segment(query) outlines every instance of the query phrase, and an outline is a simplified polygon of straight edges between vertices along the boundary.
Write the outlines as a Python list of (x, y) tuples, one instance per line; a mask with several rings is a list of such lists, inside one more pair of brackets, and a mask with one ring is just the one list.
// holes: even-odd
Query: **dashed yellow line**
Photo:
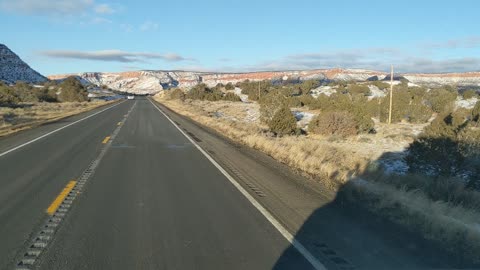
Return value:
[(55, 199), (47, 209), (46, 211), (48, 215), (53, 215), (56, 211), (65, 198), (71, 191), (75, 186), (76, 185), (76, 181), (72, 180), (67, 185), (62, 191)]
[(105, 139), (101, 142), (104, 144), (105, 144), (109, 141), (111, 137), (109, 136), (105, 137)]

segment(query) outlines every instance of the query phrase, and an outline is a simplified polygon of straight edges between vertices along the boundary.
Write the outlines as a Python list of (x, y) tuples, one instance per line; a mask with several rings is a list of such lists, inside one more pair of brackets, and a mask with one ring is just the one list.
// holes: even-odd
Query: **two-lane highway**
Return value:
[[(0, 199), (0, 220), (2, 229), (1, 260), (4, 267), (12, 267), (25, 251), (31, 249), (29, 242), (43, 223), (47, 210), (71, 180), (77, 179), (98, 155), (103, 146), (108, 142), (108, 149), (82, 191), (77, 197), (68, 213), (38, 258), (20, 267), (40, 269), (269, 269), (273, 267), (311, 269), (312, 265), (298, 251), (287, 257), (281, 255), (291, 244), (235, 186), (231, 184), (224, 174), (206, 157), (146, 98), (125, 102), (96, 116), (87, 119), (1, 157), (0, 166), (2, 173)], [(115, 129), (120, 130), (115, 138), (108, 138)], [(127, 120), (121, 120), (127, 114)]]
[[(126, 113), (133, 103), (124, 102), (113, 106), (97, 110), (53, 124), (0, 140), (0, 174), (0, 240), (0, 269), (6, 268), (11, 264), (18, 252), (22, 249), (37, 225), (45, 218), (47, 208), (62, 189), (69, 181), (79, 176), (95, 156), (100, 148), (102, 139), (111, 132), (116, 124), (116, 120)], [(7, 153), (8, 149), (17, 148), (18, 149)], [(65, 128), (62, 127), (77, 122)], [(54, 132), (48, 136), (44, 135)], [(27, 143), (22, 147), (17, 147)]]
[(307, 180), (266, 155), (229, 142), (205, 128), (170, 112), (147, 98), (139, 98), (122, 102), (0, 140), (0, 269), (277, 269), (445, 269), (462, 264), (415, 235), (366, 213), (335, 203), (334, 196), (317, 184)]

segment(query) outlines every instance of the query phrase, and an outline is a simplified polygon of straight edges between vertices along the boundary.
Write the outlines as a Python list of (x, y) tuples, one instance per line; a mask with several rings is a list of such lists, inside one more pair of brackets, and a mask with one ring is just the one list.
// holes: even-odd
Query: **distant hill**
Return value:
[(14, 83), (17, 81), (23, 81), (29, 83), (37, 83), (47, 81), (48, 79), (33, 69), (27, 64), (23, 61), (12, 51), (6, 46), (0, 43), (0, 80), (10, 84), (10, 83)]
[[(385, 72), (357, 69), (338, 69), (299, 70), (297, 71), (275, 71), (236, 73), (202, 72), (184, 71), (155, 71), (151, 70), (124, 72), (115, 73), (107, 72), (90, 72), (75, 74), (53, 75), (48, 78), (57, 80), (73, 75), (78, 76), (84, 83), (89, 82), (98, 86), (105, 85), (114, 90), (131, 93), (144, 94), (154, 94), (166, 89), (178, 86), (178, 87), (189, 88), (200, 83), (204, 83), (210, 86), (214, 86), (218, 83), (225, 84), (229, 82), (234, 83), (246, 80), (255, 81), (264, 80), (279, 81), (283, 80), (296, 81), (302, 81), (311, 79), (322, 81), (364, 81), (389, 80), (389, 74)], [(456, 85), (459, 87), (480, 87), (480, 72), (470, 72), (466, 73), (424, 74), (419, 73), (401, 74), (396, 74), (394, 80), (405, 79), (413, 83), (431, 86), (448, 85)]]

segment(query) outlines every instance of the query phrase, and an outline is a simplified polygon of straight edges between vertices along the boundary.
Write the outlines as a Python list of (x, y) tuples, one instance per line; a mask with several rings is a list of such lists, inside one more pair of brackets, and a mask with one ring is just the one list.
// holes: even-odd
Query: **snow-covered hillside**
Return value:
[(6, 46), (0, 43), (0, 81), (3, 81), (7, 83), (14, 83), (17, 81), (23, 81), (29, 83), (37, 83), (47, 81), (47, 78), (43, 76), (31, 68)]
[[(282, 81), (303, 81), (312, 79), (325, 82), (338, 81), (366, 81), (383, 80), (388, 77), (385, 72), (373, 71), (358, 69), (321, 69), (317, 70), (281, 71), (250, 72), (242, 73), (228, 73), (177, 71), (138, 71), (114, 73), (104, 72), (86, 73), (48, 76), (51, 79), (61, 79), (71, 75), (75, 75), (84, 80), (97, 85), (105, 85), (116, 90), (130, 93), (155, 94), (165, 89), (177, 86), (184, 88), (189, 88), (200, 83), (204, 83), (211, 87), (220, 83), (224, 84), (241, 82), (245, 80), (255, 81), (268, 80), (275, 82)], [(458, 86), (471, 86), (476, 87), (480, 86), (480, 72), (472, 72), (468, 73), (426, 74), (404, 74), (401, 78), (407, 78), (412, 86), (419, 84), (424, 85), (438, 86), (444, 84), (454, 84)], [(375, 89), (371, 89), (374, 94), (383, 94)], [(316, 89), (321, 92), (327, 89)], [(396, 84), (401, 83), (397, 79)]]

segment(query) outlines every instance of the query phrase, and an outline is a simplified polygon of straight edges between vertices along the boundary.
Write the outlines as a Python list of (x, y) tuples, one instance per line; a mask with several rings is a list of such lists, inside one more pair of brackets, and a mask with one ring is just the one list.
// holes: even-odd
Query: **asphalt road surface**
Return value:
[[(146, 98), (137, 98), (73, 117), (0, 140), (0, 269), (316, 269), (423, 269), (459, 267), (459, 262), (427, 243), (393, 225), (348, 208), (338, 206), (332, 193), (294, 173), (283, 165), (256, 151), (235, 144), (215, 133), (175, 114)], [(172, 117), (167, 118), (160, 110)]]

